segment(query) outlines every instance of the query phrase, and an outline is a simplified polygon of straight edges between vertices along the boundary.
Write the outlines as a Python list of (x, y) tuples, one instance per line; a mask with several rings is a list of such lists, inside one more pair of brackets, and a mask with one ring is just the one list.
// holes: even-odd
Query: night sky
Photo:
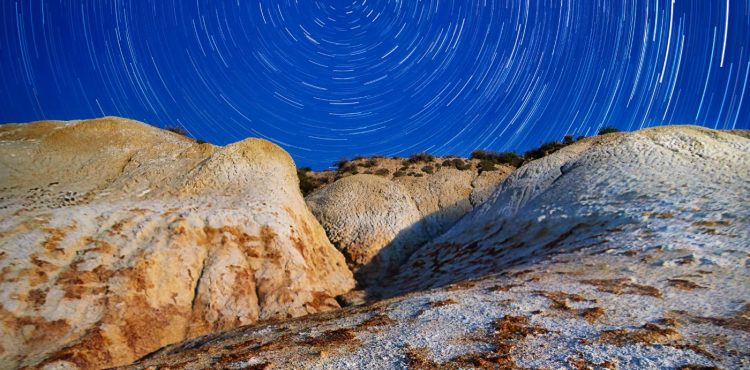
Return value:
[(44, 119), (75, 119), (117, 115), (161, 126), (182, 126), (191, 136), (222, 145), (250, 136), (270, 139), (291, 152), (297, 164), (323, 168), (340, 158), (359, 154), (406, 155), (419, 151), (466, 156), (472, 149), (521, 150), (567, 135), (592, 135), (601, 127), (612, 125), (624, 130), (667, 124), (698, 124), (713, 128), (750, 128), (750, 19), (749, 0), (275, 0), (148, 0), (0, 0), (0, 122), (23, 122)]

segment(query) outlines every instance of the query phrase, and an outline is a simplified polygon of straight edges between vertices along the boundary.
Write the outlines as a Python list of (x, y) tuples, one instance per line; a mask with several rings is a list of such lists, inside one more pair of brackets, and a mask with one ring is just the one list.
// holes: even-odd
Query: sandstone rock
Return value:
[(298, 188), (293, 161), (282, 149), (264, 140), (248, 139), (222, 148), (205, 144), (131, 120), (108, 118), (85, 121), (47, 122), (0, 126), (0, 325), (4, 334), (0, 339), (0, 368), (31, 366), (95, 368), (127, 363), (167, 344), (195, 336), (265, 320), (291, 317), (338, 308), (334, 297), (351, 289), (355, 283), (342, 255), (328, 242), (323, 229), (308, 210)]
[[(364, 287), (377, 285), (383, 277), (392, 275), (410, 254), (426, 241), (443, 233), (477, 205), (484, 201), (494, 189), (513, 169), (508, 166), (501, 166), (495, 171), (479, 172), (473, 160), (466, 162), (467, 170), (461, 171), (452, 167), (441, 166), (441, 157), (428, 163), (414, 163), (409, 165), (409, 171), (416, 171), (425, 166), (432, 168), (429, 173), (421, 172), (416, 176), (391, 176), (403, 165), (401, 159), (379, 157), (371, 159), (352, 160), (348, 167), (357, 168), (364, 164), (369, 172), (385, 170), (386, 176), (363, 174), (346, 176), (314, 192), (306, 197), (308, 205), (323, 226), (332, 242), (349, 258), (349, 265), (355, 272), (358, 282)], [(308, 173), (312, 178), (318, 175)]]
[(444, 168), (431, 175), (422, 177), (400, 177), (393, 180), (404, 186), (416, 204), (420, 212), (425, 233), (423, 240), (437, 236), (446, 230), (465, 214), (472, 210), (472, 204), (470, 200), (473, 189), (471, 185), (476, 173), (472, 171), (461, 171), (451, 168)]
[(746, 207), (750, 188), (750, 140), (736, 135), (693, 127), (666, 127), (586, 139), (540, 160), (529, 163), (512, 174), (488, 200), (436, 240), (419, 249), (391, 283), (389, 293), (411, 291), (405, 295), (338, 311), (206, 336), (164, 348), (132, 365), (133, 370), (177, 365), (196, 369), (226, 367), (339, 369), (344, 368), (606, 368), (629, 369), (656, 368), (750, 368), (750, 258), (750, 208)]
[(307, 203), (314, 215), (326, 229), (329, 239), (346, 257), (350, 268), (354, 271), (358, 281), (372, 284), (391, 274), (419, 244), (425, 241), (420, 222), (421, 215), (415, 203), (403, 187), (389, 180), (373, 175), (355, 175), (340, 180), (308, 196)]
[[(500, 271), (504, 268), (539, 260), (542, 256), (591, 245), (609, 245), (616, 236), (624, 235), (627, 239), (621, 242), (632, 248), (645, 248), (660, 245), (683, 246), (704, 252), (720, 239), (727, 245), (736, 244), (737, 238), (748, 240), (747, 207), (738, 207), (750, 193), (750, 140), (732, 134), (690, 126), (671, 126), (644, 130), (629, 134), (604, 135), (586, 139), (539, 160), (529, 163), (511, 174), (485, 202), (444, 234), (418, 250), (393, 281), (394, 293), (428, 288)], [(697, 224), (709, 220), (722, 220), (729, 223), (709, 239)], [(643, 240), (635, 236), (645, 232)], [(670, 232), (655, 232), (663, 228)]]
[[(477, 175), (477, 169), (461, 171), (454, 168), (438, 167), (436, 172), (419, 177), (409, 176), (396, 177), (391, 180), (380, 176), (361, 174), (345, 177), (307, 196), (307, 203), (335, 246), (347, 256), (350, 268), (354, 270), (358, 281), (364, 287), (377, 285), (383, 277), (394, 275), (399, 267), (420, 245), (444, 232), (478, 204), (485, 200), (497, 184), (510, 173), (511, 167), (504, 167)], [(380, 159), (383, 165), (389, 164), (387, 159)]]

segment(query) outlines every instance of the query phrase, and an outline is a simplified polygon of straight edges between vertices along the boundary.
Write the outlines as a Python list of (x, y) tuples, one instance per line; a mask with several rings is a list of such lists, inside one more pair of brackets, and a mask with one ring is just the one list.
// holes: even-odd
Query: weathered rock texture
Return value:
[[(349, 266), (355, 273), (358, 282), (364, 287), (376, 285), (385, 277), (392, 276), (401, 264), (421, 245), (444, 232), (477, 205), (484, 201), (494, 189), (510, 172), (511, 168), (503, 166), (496, 170), (481, 173), (474, 167), (469, 166), (467, 170), (460, 170), (450, 167), (438, 166), (434, 173), (417, 176), (403, 176), (391, 178), (367, 174), (359, 174), (345, 177), (308, 195), (306, 199), (308, 205), (325, 230), (332, 243), (348, 257)], [(388, 168), (387, 162), (394, 159), (379, 158), (381, 168)]]
[(307, 203), (321, 224), (326, 225), (329, 239), (346, 256), (349, 267), (354, 271), (358, 281), (378, 281), (384, 277), (394, 274), (397, 268), (416, 247), (425, 241), (420, 222), (421, 215), (410, 195), (403, 187), (387, 179), (373, 175), (354, 175), (339, 180), (307, 197)]
[(419, 249), (388, 288), (390, 292), (413, 291), (405, 295), (332, 313), (314, 315), (277, 324), (248, 327), (196, 339), (159, 350), (131, 367), (186, 366), (195, 369), (225, 367), (340, 369), (345, 368), (546, 368), (689, 369), (713, 367), (732, 369), (750, 367), (750, 206), (750, 140), (737, 135), (693, 127), (665, 127), (628, 134), (612, 134), (579, 142), (541, 160), (531, 162), (510, 176), (482, 207), (473, 211), (437, 240)]
[(334, 297), (352, 288), (355, 283), (343, 257), (328, 241), (322, 228), (307, 209), (298, 187), (294, 164), (288, 154), (272, 143), (251, 138), (222, 148), (202, 143), (137, 122), (113, 117), (87, 121), (50, 122), (0, 126), (0, 331), (0, 368), (32, 366), (96, 368), (127, 363), (169, 343), (262, 320), (286, 318), (338, 308)]
[[(672, 126), (639, 131), (628, 134), (607, 135), (589, 138), (528, 164), (511, 174), (488, 200), (444, 234), (416, 252), (393, 281), (394, 293), (429, 288), (540, 260), (543, 256), (561, 253), (586, 246), (613, 247), (614, 240), (622, 236), (620, 243), (638, 250), (654, 247), (683, 248), (718, 258), (729, 246), (749, 239), (747, 223), (750, 210), (743, 206), (750, 195), (750, 140), (728, 133), (687, 126)], [(707, 232), (704, 223), (719, 223)]]

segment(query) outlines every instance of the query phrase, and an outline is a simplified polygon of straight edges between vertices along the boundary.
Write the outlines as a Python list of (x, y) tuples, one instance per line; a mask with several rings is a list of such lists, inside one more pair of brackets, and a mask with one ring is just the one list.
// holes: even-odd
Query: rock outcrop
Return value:
[(306, 207), (298, 186), (294, 163), (284, 150), (264, 140), (249, 139), (223, 147), (197, 143), (191, 139), (131, 120), (107, 118), (85, 121), (50, 121), (0, 126), (0, 327), (4, 335), (0, 339), (0, 368), (43, 366), (51, 368), (95, 368), (125, 364), (165, 345), (196, 336), (266, 320), (287, 318), (338, 308), (334, 297), (351, 289), (355, 283), (343, 256), (328, 241), (324, 231)]
[(422, 216), (408, 192), (401, 186), (387, 179), (373, 175), (360, 174), (344, 178), (308, 196), (306, 200), (311, 210), (322, 225), (326, 225), (326, 230), (330, 241), (345, 255), (349, 266), (359, 281), (376, 282), (395, 273), (397, 269), (418, 246), (426, 241), (420, 220)]
[(627, 134), (612, 134), (586, 139), (520, 168), (505, 180), (489, 200), (461, 220), (445, 234), (419, 249), (386, 288), (386, 296), (407, 291), (405, 295), (335, 312), (312, 315), (276, 324), (248, 327), (196, 339), (163, 349), (130, 366), (135, 369), (180, 365), (195, 368), (235, 367), (336, 369), (341, 368), (603, 368), (631, 369), (652, 368), (750, 368), (750, 244), (750, 207), (750, 140), (739, 135), (694, 127), (679, 126), (649, 129)]
[[(306, 197), (307, 204), (326, 231), (333, 244), (347, 256), (349, 264), (362, 288), (378, 285), (382, 278), (392, 276), (405, 259), (420, 246), (429, 240), (440, 235), (476, 206), (486, 200), (494, 189), (511, 171), (511, 167), (502, 166), (494, 171), (480, 172), (470, 161), (464, 170), (438, 165), (436, 169), (418, 176), (401, 176), (395, 177), (360, 174), (344, 177), (314, 192)], [(378, 167), (373, 167), (370, 172), (376, 168), (388, 169), (401, 161), (380, 157)]]
[[(750, 194), (750, 148), (748, 140), (733, 134), (689, 126), (672, 126), (644, 130), (628, 134), (613, 134), (588, 138), (546, 157), (523, 166), (508, 177), (488, 200), (448, 231), (415, 253), (393, 281), (394, 294), (439, 286), (539, 260), (545, 256), (593, 245), (609, 248), (617, 240), (630, 248), (641, 250), (660, 245), (675, 248), (682, 245), (700, 255), (720, 255), (726, 247), (713, 247), (716, 243), (728, 246), (750, 238), (745, 224), (750, 211), (740, 206)], [(706, 233), (702, 223), (717, 223), (721, 224)]]

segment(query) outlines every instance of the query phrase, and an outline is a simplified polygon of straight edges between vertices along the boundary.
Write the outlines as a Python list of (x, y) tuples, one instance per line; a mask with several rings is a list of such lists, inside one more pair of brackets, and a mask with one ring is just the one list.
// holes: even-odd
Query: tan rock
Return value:
[(410, 195), (403, 187), (387, 179), (373, 175), (354, 175), (342, 179), (308, 196), (306, 200), (312, 212), (326, 229), (330, 240), (346, 257), (348, 263), (360, 282), (375, 283), (395, 270), (416, 247), (424, 241), (420, 221), (421, 215)]
[(131, 120), (108, 118), (86, 121), (37, 123), (0, 126), (0, 326), (4, 334), (0, 339), (0, 368), (40, 365), (65, 367), (94, 368), (123, 364), (170, 343), (206, 333), (270, 319), (287, 318), (338, 308), (334, 297), (351, 289), (355, 283), (342, 255), (328, 242), (324, 231), (306, 207), (298, 188), (294, 164), (283, 150), (263, 140), (249, 139), (223, 148), (205, 144)]
[[(448, 229), (478, 204), (485, 200), (494, 189), (511, 171), (510, 167), (501, 166), (495, 171), (489, 171), (478, 175), (475, 167), (465, 171), (438, 165), (435, 173), (424, 173), (419, 176), (384, 177), (372, 175), (359, 175), (347, 176), (306, 196), (307, 203), (326, 231), (333, 244), (347, 256), (350, 268), (354, 270), (358, 281), (363, 287), (376, 285), (384, 277), (392, 275), (411, 253), (428, 240), (439, 235)], [(378, 164), (387, 168), (401, 162), (396, 160), (380, 158)]]

